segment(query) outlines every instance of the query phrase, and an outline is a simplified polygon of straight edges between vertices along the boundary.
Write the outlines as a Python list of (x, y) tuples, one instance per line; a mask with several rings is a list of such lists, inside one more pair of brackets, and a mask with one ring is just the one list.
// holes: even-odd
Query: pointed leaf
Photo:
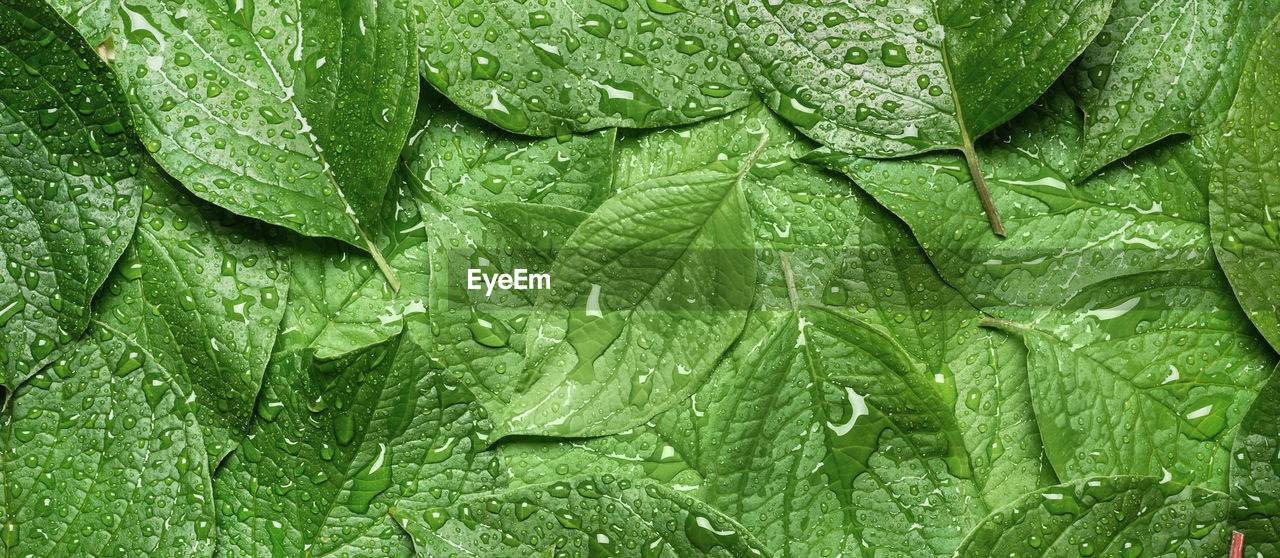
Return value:
[(1176, 134), (1216, 134), (1236, 93), (1242, 69), (1249, 57), (1244, 55), (1266, 23), (1280, 11), (1280, 4), (1272, 0), (1233, 0), (1189, 3), (1117, 0), (1105, 26), (1063, 78), (1087, 118), (1080, 166), (1073, 178), (1083, 179), (1104, 166), (1162, 138)]
[(755, 279), (755, 254), (751, 237), (752, 225), (740, 184), (764, 144), (732, 168), (724, 166), (651, 180), (628, 189), (601, 204), (571, 235), (550, 270), (553, 291), (540, 302), (529, 322), (533, 341), (525, 347), (528, 360), (521, 381), (522, 389), (498, 415), (500, 436), (517, 433), (578, 436), (619, 432), (638, 425), (692, 393), (742, 330)]
[(35, 375), (13, 394), (8, 408), (0, 418), (0, 444), (5, 522), (3, 541), (9, 553), (33, 556), (53, 556), (125, 554), (145, 556), (173, 552), (188, 556), (211, 556), (214, 513), (209, 464), (196, 413), (188, 402), (195, 396), (185, 380), (127, 336), (95, 321), (88, 333), (61, 359)]
[(143, 140), (161, 165), (197, 195), (234, 212), (293, 229), (305, 235), (336, 238), (360, 248), (375, 248), (359, 223), (376, 221), (398, 151), (409, 131), (418, 90), (410, 11), (404, 2), (303, 3), (143, 0), (119, 4), (116, 61), (140, 118)]
[(1106, 20), (1111, 0), (1038, 0), (957, 2), (942, 0), (914, 0), (890, 3), (853, 0), (824, 4), (752, 0), (734, 0), (726, 16), (747, 49), (742, 61), (769, 106), (814, 139), (837, 150), (873, 157), (892, 157), (942, 149), (958, 149), (1012, 117), (1033, 102), (1087, 45)]
[(134, 177), (140, 165), (141, 145), (127, 132), (130, 111), (113, 73), (65, 21), (42, 1), (6, 0), (0, 2), (0, 85), (0, 125), (7, 139), (0, 142), (0, 191), (3, 195), (5, 235), (0, 236), (0, 264), (9, 274), (0, 287), (0, 361), (3, 365), (3, 385), (9, 395), (20, 383), (58, 356), (61, 349), (87, 329), (91, 299), (127, 245), (137, 220), (141, 189)]
[(1280, 108), (1280, 19), (1276, 19), (1262, 34), (1247, 61), (1236, 100), (1231, 108), (1226, 130), (1222, 138), (1210, 188), (1210, 213), (1215, 251), (1241, 305), (1272, 347), (1280, 350), (1280, 168), (1277, 164), (1280, 153), (1280, 122), (1276, 121)]
[(277, 249), (278, 231), (230, 214), (185, 192), (174, 182), (148, 166), (139, 177), (146, 185), (142, 216), (134, 240), (105, 286), (95, 308), (102, 324), (140, 346), (196, 398), (188, 402), (203, 431), (212, 464), (216, 466), (245, 433), (284, 309), (289, 275), (285, 255)]
[(1245, 556), (1268, 556), (1280, 552), (1280, 503), (1276, 496), (1280, 491), (1280, 367), (1277, 367), (1245, 416), (1235, 440), (1231, 468), (1232, 528), (1243, 533), (1246, 547)]
[(485, 444), (488, 425), (481, 407), (459, 382), (429, 367), (427, 354), (408, 336), (399, 336), (321, 364), (306, 352), (280, 355), (271, 363), (250, 438), (227, 459), (215, 476), (214, 493), (220, 506), (218, 544), (232, 554), (261, 556), (300, 555), (406, 555), (410, 547), (402, 532), (388, 520), (388, 510), (402, 500), (412, 499), (420, 506), (446, 505), (461, 495), (489, 489), (498, 466), (493, 454), (476, 454)]
[(585, 476), (544, 484), (473, 495), (452, 506), (421, 509), (396, 508), (392, 514), (412, 536), (417, 556), (557, 555), (561, 552), (577, 552), (592, 556), (648, 557), (665, 556), (765, 556), (763, 547), (736, 522), (707, 505), (659, 484), (601, 477)]

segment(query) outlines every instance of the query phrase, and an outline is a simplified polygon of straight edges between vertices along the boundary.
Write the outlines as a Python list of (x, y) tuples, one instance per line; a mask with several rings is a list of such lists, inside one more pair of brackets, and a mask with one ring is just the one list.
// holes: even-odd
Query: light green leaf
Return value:
[(844, 158), (834, 163), (909, 225), (943, 276), (979, 308), (1018, 324), (1003, 324), (1022, 335), (1029, 345), (1032, 395), (1050, 461), (1062, 480), (1112, 474), (1170, 475), (1179, 482), (1224, 489), (1226, 457), (1234, 429), (1274, 358), (1243, 320), (1220, 274), (1213, 270), (1208, 235), (1203, 166), (1188, 143), (1170, 144), (1108, 170), (1078, 187), (1069, 182), (1081, 121), (1061, 92), (1053, 91), (981, 151), (995, 180), (1011, 186), (1000, 190), (1010, 212), (1008, 239), (998, 241), (968, 210), (978, 204), (956, 192), (968, 182), (959, 156), (927, 155), (910, 161), (882, 162)]
[(418, 22), (422, 77), (464, 109), (510, 131), (547, 137), (564, 131), (583, 132), (611, 126), (652, 127), (688, 123), (730, 111), (749, 103), (748, 80), (737, 60), (742, 48), (730, 38), (720, 3), (679, 0), (607, 0), (558, 0), (534, 4), (511, 0), (474, 4), (440, 0), (413, 0)]
[(214, 494), (218, 502), (218, 545), (229, 556), (408, 555), (411, 547), (403, 532), (389, 521), (388, 509), (409, 498), (421, 506), (446, 505), (461, 496), (489, 489), (499, 468), (495, 453), (477, 454), (487, 444), (488, 423), (482, 408), (459, 382), (430, 368), (428, 355), (406, 334), (321, 364), (307, 352), (283, 354), (272, 360), (250, 437), (225, 462), (215, 475)]
[(1267, 22), (1280, 11), (1280, 4), (1272, 0), (1232, 0), (1209, 2), (1152, 2), (1144, 0), (1117, 0), (1106, 25), (1063, 78), (1087, 118), (1080, 167), (1073, 176), (1080, 181), (1104, 166), (1162, 138), (1176, 134), (1217, 134), (1216, 128), (1221, 124), (1236, 92), (1242, 69), (1249, 57), (1244, 55)]
[(274, 351), (281, 352), (313, 348), (317, 359), (328, 360), (367, 346), (379, 343), (400, 333), (407, 318), (415, 323), (424, 322), (430, 281), (426, 228), (410, 185), (401, 170), (393, 174), (394, 188), (387, 195), (377, 227), (371, 229), (375, 242), (401, 284), (399, 291), (395, 290), (368, 255), (334, 241), (296, 238), (292, 246), (290, 299), (281, 328), (281, 339)]
[(577, 436), (613, 433), (635, 427), (691, 394), (742, 330), (755, 282), (755, 253), (751, 237), (752, 225), (740, 184), (765, 145), (762, 140), (756, 150), (731, 167), (721, 164), (685, 174), (656, 178), (629, 188), (600, 205), (573, 233), (559, 252), (550, 271), (553, 290), (541, 300), (530, 319), (531, 343), (526, 346), (527, 361), (518, 394), (498, 414), (497, 436), (521, 433)]
[(957, 557), (1016, 556), (1030, 558), (1070, 556), (1102, 556), (1168, 558), (1186, 556), (1226, 556), (1229, 533), (1220, 522), (1228, 509), (1224, 494), (1148, 477), (1111, 476), (1080, 480), (1035, 492), (993, 513), (968, 536)]
[(1277, 153), (1280, 149), (1280, 77), (1280, 19), (1276, 19), (1262, 34), (1247, 60), (1235, 102), (1231, 107), (1210, 186), (1210, 213), (1215, 251), (1240, 303), (1254, 324), (1274, 348), (1280, 349), (1280, 168), (1277, 164)]
[(1280, 491), (1280, 367), (1276, 368), (1267, 384), (1260, 390), (1250, 409), (1244, 418), (1234, 443), (1230, 491), (1232, 498), (1231, 522), (1234, 529), (1243, 533), (1246, 549), (1244, 556), (1269, 556), (1280, 552), (1280, 503), (1276, 496)]
[(1045, 91), (1101, 28), (1110, 8), (1111, 0), (1059, 0), (977, 1), (915, 0), (893, 3), (854, 0), (818, 5), (801, 2), (735, 0), (725, 14), (745, 45), (744, 65), (768, 105), (810, 137), (827, 146), (859, 156), (894, 157), (938, 150), (962, 150), (994, 231), (1003, 236), (1000, 219), (985, 187), (973, 141), (1023, 110)]
[(1026, 326), (997, 321), (990, 324), (1021, 333), (1028, 347), (1033, 398), (1048, 457), (1061, 478), (1073, 480), (1098, 475), (1129, 475), (1152, 476), (1225, 491), (1231, 443), (1241, 420), (1276, 359), (1234, 305), (1221, 276), (1209, 271), (1160, 272), (1132, 275), (1090, 287)]
[(180, 554), (186, 556), (211, 556), (214, 513), (209, 464), (196, 412), (188, 402), (196, 396), (183, 377), (130, 338), (97, 322), (66, 356), (33, 376), (14, 393), (8, 408), (0, 417), (0, 473), (6, 490), (0, 492), (5, 516), (3, 543), (10, 554), (25, 556), (75, 556)]
[(765, 556), (764, 547), (733, 520), (708, 505), (656, 483), (631, 481), (604, 476), (586, 476), (562, 481), (472, 495), (451, 506), (416, 509), (398, 507), (391, 512), (412, 537), (418, 557), (455, 556), (536, 555), (558, 556), (565, 552), (574, 555), (634, 557), (683, 556)]
[(1088, 286), (1130, 274), (1159, 269), (1203, 269), (1212, 266), (1204, 192), (1205, 165), (1188, 141), (1164, 144), (1076, 186), (1069, 179), (1078, 165), (1082, 120), (1071, 100), (1056, 88), (978, 148), (992, 184), (1000, 184), (995, 198), (1005, 211), (1008, 239), (1001, 240), (988, 232), (979, 214), (980, 204), (967, 194), (972, 185), (962, 157), (948, 154), (927, 155), (904, 161), (880, 161), (814, 154), (816, 158), (848, 174), (865, 191), (907, 223), (943, 277), (977, 307), (1009, 320), (1030, 319)]
[(0, 285), (0, 362), (3, 366), (3, 400), (26, 379), (59, 356), (61, 350), (87, 329), (91, 300), (126, 247), (136, 223), (142, 191), (134, 176), (139, 170), (141, 147), (128, 132), (128, 105), (112, 72), (66, 22), (43, 2), (0, 0), (0, 68), (0, 127), (7, 141), (0, 141), (0, 189), (5, 232), (0, 238), (0, 266), (7, 270), (7, 277)]
[[(617, 181), (621, 188), (648, 175), (689, 170), (748, 151), (762, 128), (771, 136), (743, 183), (759, 257), (755, 308), (739, 340), (692, 399), (655, 418), (650, 426), (663, 438), (662, 452), (705, 477), (696, 496), (736, 517), (779, 556), (862, 555), (863, 541), (882, 552), (915, 555), (954, 550), (965, 532), (955, 524), (977, 521), (989, 505), (998, 505), (1041, 485), (1049, 464), (1043, 460), (1027, 388), (1024, 350), (1015, 339), (976, 327), (980, 314), (941, 282), (909, 235), (889, 217), (837, 176), (792, 158), (814, 147), (758, 106), (684, 129), (659, 131), (620, 142)], [(848, 388), (867, 409), (914, 405), (911, 411), (887, 414), (877, 423), (857, 415)], [(926, 441), (924, 447), (906, 445), (902, 432)], [(893, 426), (880, 447), (874, 445), (884, 423)], [(859, 476), (858, 457), (876, 463)], [(576, 444), (588, 449), (604, 445), (592, 438)], [(957, 401), (957, 387), (979, 398)], [(956, 477), (947, 468), (948, 461), (967, 478)], [(845, 444), (861, 439), (866, 447)]]
[(186, 193), (176, 184), (148, 166), (139, 177), (146, 183), (141, 219), (133, 242), (103, 289), (95, 308), (102, 325), (137, 344), (195, 399), (187, 402), (198, 421), (214, 467), (236, 444), (245, 433), (284, 309), (289, 276), (285, 259), (274, 243), (280, 241), (275, 231), (246, 219), (240, 219)]
[(547, 273), (558, 250), (586, 215), (610, 194), (614, 130), (542, 140), (523, 139), (495, 129), (432, 96), (425, 95), (418, 111), (417, 127), (402, 155), (427, 231), (431, 275), (429, 311), (430, 331), (424, 333), (436, 362), (467, 383), (479, 399), (493, 411), (509, 399), (524, 361), (525, 325), (540, 291), (487, 291), (468, 289), (468, 269), (476, 269), (488, 274), (509, 273), (520, 267), (534, 273)]
[(159, 163), (197, 195), (234, 212), (293, 229), (305, 235), (331, 237), (371, 251), (380, 259), (372, 239), (360, 225), (376, 222), (396, 158), (410, 128), (419, 86), (410, 11), (404, 2), (371, 2), (229, 3), (216, 0), (141, 0), (120, 4), (117, 64), (141, 122), (141, 135)]
[(67, 22), (71, 23), (91, 46), (97, 46), (110, 38), (111, 34), (112, 14), (111, 10), (112, 4), (110, 0), (48, 0), (48, 4), (65, 18)]

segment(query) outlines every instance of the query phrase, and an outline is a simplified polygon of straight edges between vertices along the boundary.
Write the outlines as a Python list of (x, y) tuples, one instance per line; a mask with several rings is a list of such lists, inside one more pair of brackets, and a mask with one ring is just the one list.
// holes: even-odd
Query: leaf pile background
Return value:
[[(1, 539), (7, 556), (1076, 556), (1227, 556), (1232, 533), (1244, 536), (1244, 557), (1280, 554), (1280, 2), (1257, 0), (1186, 4), (1121, 0), (843, 0), (826, 4), (788, 0), (303, 0), (0, 0), (0, 400)], [(479, 291), (464, 288), (467, 270), (549, 272), (552, 289)]]

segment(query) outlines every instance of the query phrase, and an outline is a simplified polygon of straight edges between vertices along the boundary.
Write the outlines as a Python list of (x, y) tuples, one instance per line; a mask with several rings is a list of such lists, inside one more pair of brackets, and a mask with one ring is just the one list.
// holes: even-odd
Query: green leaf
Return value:
[[(862, 555), (863, 543), (897, 555), (949, 553), (963, 538), (965, 521), (975, 524), (988, 506), (1001, 504), (1053, 478), (1042, 452), (1029, 398), (1023, 347), (1003, 334), (977, 328), (979, 313), (941, 282), (907, 232), (842, 179), (792, 158), (814, 147), (759, 105), (688, 128), (662, 131), (620, 141), (618, 182), (622, 187), (651, 173), (680, 172), (741, 155), (764, 128), (771, 137), (742, 183), (759, 255), (755, 307), (740, 338), (691, 400), (660, 415), (636, 433), (656, 430), (663, 441), (635, 452), (648, 477), (672, 484), (656, 474), (663, 455), (667, 474), (689, 467), (704, 477), (696, 496), (735, 517), (780, 556)], [(583, 459), (605, 447), (597, 438), (574, 443)], [(524, 450), (518, 458), (538, 469), (545, 466)]]
[(149, 167), (139, 176), (146, 184), (140, 222), (133, 241), (103, 289), (96, 306), (98, 318), (105, 326), (138, 344), (197, 399), (189, 403), (202, 429), (212, 462), (215, 466), (245, 433), (284, 309), (289, 275), (285, 255), (277, 251), (277, 232), (259, 224), (227, 213), (185, 192), (174, 182)]
[(489, 489), (498, 470), (495, 453), (477, 454), (486, 444), (489, 426), (482, 408), (459, 382), (430, 368), (428, 355), (406, 334), (321, 364), (308, 351), (280, 355), (271, 362), (250, 437), (222, 464), (215, 477), (214, 494), (218, 504), (218, 547), (230, 555), (280, 556), (361, 555), (408, 555), (409, 543), (401, 530), (389, 521), (388, 509), (407, 499), (421, 506), (445, 506), (460, 496)]
[(43, 556), (152, 555), (173, 552), (191, 556), (211, 556), (214, 513), (209, 464), (196, 410), (188, 403), (196, 396), (180, 372), (167, 368), (168, 363), (152, 356), (144, 345), (98, 322), (65, 356), (32, 377), (14, 392), (8, 408), (0, 417), (0, 472), (5, 489), (2, 493), (5, 521), (3, 541), (9, 554)]
[(587, 476), (543, 484), (473, 495), (452, 506), (421, 509), (393, 509), (394, 518), (410, 533), (418, 556), (560, 555), (564, 551), (593, 556), (650, 557), (665, 556), (765, 556), (765, 549), (733, 520), (706, 504), (655, 483)]
[(64, 17), (66, 21), (72, 24), (90, 45), (99, 45), (110, 38), (111, 34), (112, 16), (110, 0), (47, 0), (49, 5)]
[(1210, 186), (1210, 213), (1215, 251), (1242, 307), (1273, 348), (1280, 348), (1280, 171), (1277, 167), (1277, 151), (1280, 147), (1280, 123), (1276, 119), (1280, 109), (1280, 59), (1280, 19), (1276, 19), (1262, 34), (1247, 60), (1235, 102), (1231, 107)]
[(1280, 365), (1272, 373), (1269, 381), (1259, 392), (1250, 409), (1244, 418), (1234, 443), (1230, 491), (1232, 498), (1231, 520), (1233, 528), (1244, 534), (1246, 549), (1244, 556), (1269, 556), (1280, 552), (1280, 504), (1275, 497), (1280, 491)]
[(141, 121), (141, 135), (159, 163), (197, 195), (234, 212), (293, 229), (305, 235), (331, 237), (371, 251), (387, 273), (373, 240), (360, 225), (376, 222), (396, 158), (410, 128), (419, 85), (409, 10), (405, 3), (381, 2), (287, 4), (224, 2), (213, 0), (142, 0), (120, 4), (117, 64)]
[(653, 179), (629, 188), (600, 205), (570, 236), (550, 269), (553, 291), (539, 302), (530, 321), (533, 342), (525, 347), (528, 359), (519, 392), (498, 415), (497, 437), (519, 433), (578, 436), (619, 432), (640, 424), (691, 394), (742, 330), (755, 282), (755, 254), (751, 237), (752, 225), (740, 184), (765, 145), (765, 137), (756, 149), (733, 167), (722, 164), (689, 173)]
[(568, 475), (611, 475), (618, 478), (650, 479), (682, 493), (697, 495), (689, 491), (700, 489), (704, 480), (690, 461), (700, 456), (685, 456), (666, 439), (663, 432), (653, 426), (645, 425), (624, 433), (608, 436), (583, 439), (556, 440), (536, 439), (513, 439), (498, 446), (502, 454), (511, 487), (545, 483), (561, 480)]
[(0, 93), (0, 125), (6, 140), (0, 142), (0, 186), (5, 232), (0, 238), (0, 264), (8, 273), (0, 288), (0, 355), (3, 370), (4, 399), (35, 372), (58, 357), (67, 344), (84, 332), (89, 322), (89, 304), (132, 236), (142, 192), (134, 177), (139, 170), (141, 147), (128, 133), (128, 105), (112, 72), (66, 22), (43, 2), (0, 0)]
[(285, 266), (259, 225), (235, 217), (191, 196), (147, 166), (138, 177), (146, 185), (137, 234), (95, 303), (95, 317), (88, 332), (63, 356), (16, 391), (3, 418), (4, 492), (7, 514), (6, 545), (10, 551), (33, 555), (98, 555), (122, 552), (146, 555), (178, 549), (184, 554), (212, 554), (213, 496), (209, 473), (246, 432), (284, 304)]
[(1006, 210), (1007, 240), (990, 235), (978, 213), (981, 205), (967, 193), (972, 186), (962, 156), (938, 153), (901, 161), (878, 161), (823, 154), (813, 156), (849, 175), (861, 187), (907, 223), (943, 277), (977, 307), (1009, 320), (1030, 319), (1088, 286), (1130, 274), (1159, 269), (1202, 269), (1212, 267), (1204, 190), (1205, 164), (1189, 142), (1167, 143), (1112, 168), (1077, 186), (1069, 179), (1078, 166), (1082, 119), (1071, 100), (1057, 87), (977, 148), (993, 184), (999, 184), (995, 199)]
[(1003, 236), (1000, 218), (984, 184), (973, 141), (1028, 107), (1084, 48), (1101, 27), (1111, 6), (1111, 0), (1038, 0), (962, 2), (915, 0), (890, 4), (853, 0), (825, 5), (754, 0), (731, 2), (725, 15), (745, 45), (743, 63), (768, 105), (808, 136), (834, 149), (860, 156), (893, 157), (939, 150), (962, 150), (994, 232)]
[[(1225, 461), (1234, 427), (1274, 358), (1244, 321), (1220, 274), (1214, 270), (1208, 236), (1204, 165), (1187, 142), (1169, 144), (1110, 168), (1084, 184), (1072, 187), (1069, 178), (1078, 161), (1076, 147), (1082, 124), (1069, 99), (1055, 90), (980, 149), (994, 180), (1004, 184), (997, 201), (1016, 210), (1008, 214), (1009, 238), (997, 240), (973, 213), (978, 204), (960, 192), (969, 180), (958, 155), (928, 155), (905, 161), (875, 161), (817, 156), (845, 172), (909, 225), (944, 278), (977, 307), (1016, 324), (1005, 324), (1011, 331), (1023, 331), (1030, 350), (1031, 383), (1037, 417), (1051, 463), (1062, 480), (1111, 474), (1170, 475), (1179, 482), (1225, 488)], [(1192, 422), (1211, 421), (1214, 428), (1193, 427), (1184, 417), (1210, 406), (1208, 412)]]
[(538, 273), (547, 273), (558, 250), (581, 221), (610, 194), (614, 130), (540, 140), (523, 139), (495, 129), (434, 97), (424, 96), (418, 111), (417, 127), (402, 155), (427, 231), (431, 270), (428, 311), (431, 331), (423, 333), (439, 365), (466, 382), (480, 400), (493, 411), (509, 399), (524, 360), (525, 325), (540, 291), (501, 291), (467, 290), (469, 268), (492, 274), (523, 268)]
[(1174, 557), (1179, 556), (1226, 556), (1229, 533), (1220, 522), (1228, 509), (1224, 494), (1148, 477), (1112, 476), (1086, 479), (1051, 487), (1027, 495), (1006, 507), (994, 512), (967, 537), (957, 556), (962, 558), (997, 556), (1039, 557), (1062, 556)]
[(283, 311), (288, 275), (284, 259), (270, 243), (274, 232), (226, 213), (178, 189), (177, 185), (149, 168), (143, 172), (147, 184), (140, 223), (134, 241), (121, 259), (116, 272), (104, 287), (96, 309), (102, 324), (140, 344), (198, 398), (192, 406), (198, 418), (215, 465), (245, 432)]
[(422, 77), (467, 111), (512, 132), (548, 136), (565, 131), (582, 132), (613, 126), (632, 127), (667, 126), (693, 122), (745, 106), (751, 98), (744, 72), (736, 60), (742, 48), (731, 38), (719, 3), (678, 0), (611, 1), (571, 0), (534, 4), (513, 0), (474, 4), (440, 0), (413, 0), (417, 13)]
[(1175, 134), (1217, 134), (1216, 129), (1221, 124), (1236, 93), (1243, 66), (1252, 58), (1244, 56), (1263, 26), (1280, 11), (1280, 4), (1270, 0), (1235, 0), (1188, 3), (1117, 0), (1106, 25), (1063, 78), (1087, 118), (1080, 165), (1073, 177), (1079, 181), (1110, 163), (1160, 139)]
[(1028, 347), (1033, 399), (1048, 458), (1062, 479), (1077, 479), (1098, 475), (1130, 475), (1151, 476), (1224, 491), (1231, 445), (1246, 410), (1276, 359), (1235, 307), (1221, 276), (1208, 271), (1160, 272), (1136, 274), (1090, 287), (1026, 326), (997, 321), (991, 324), (1021, 333)]
[(370, 230), (377, 245), (402, 286), (397, 292), (377, 267), (376, 262), (366, 254), (334, 241), (294, 238), (290, 262), (292, 283), (276, 353), (313, 348), (317, 359), (326, 360), (384, 341), (400, 333), (406, 320), (422, 322), (425, 318), (430, 280), (427, 231), (410, 185), (401, 170), (392, 176), (396, 186), (387, 195), (377, 227)]

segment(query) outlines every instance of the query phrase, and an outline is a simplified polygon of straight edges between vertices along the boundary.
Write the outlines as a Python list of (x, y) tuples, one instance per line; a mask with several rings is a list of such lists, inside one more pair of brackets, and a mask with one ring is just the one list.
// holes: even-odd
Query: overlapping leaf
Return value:
[(411, 187), (402, 171), (393, 174), (393, 188), (389, 191), (376, 227), (370, 229), (389, 267), (400, 283), (397, 291), (370, 256), (334, 241), (297, 238), (293, 244), (290, 264), (293, 271), (289, 302), (281, 328), (281, 339), (276, 352), (313, 348), (318, 359), (330, 359), (364, 347), (382, 342), (399, 333), (407, 320), (414, 324), (424, 322), (430, 281), (430, 266), (427, 250), (427, 231)]
[(190, 401), (196, 396), (187, 381), (130, 336), (95, 322), (88, 333), (62, 358), (35, 375), (12, 395), (10, 407), (0, 419), (0, 446), (5, 520), (3, 541), (8, 553), (41, 556), (178, 553), (190, 556), (212, 556), (214, 507), (204, 440)]
[(1209, 203), (1215, 251), (1240, 303), (1254, 324), (1273, 347), (1280, 348), (1280, 167), (1277, 162), (1280, 152), (1280, 62), (1280, 18), (1262, 33), (1245, 66), (1238, 96), (1231, 108), (1213, 174)]
[(468, 383), (481, 401), (495, 409), (509, 399), (524, 359), (525, 326), (539, 291), (469, 290), (468, 270), (476, 269), (488, 274), (511, 273), (519, 267), (533, 273), (547, 273), (558, 250), (584, 217), (610, 194), (611, 169), (601, 162), (612, 158), (614, 131), (604, 131), (582, 136), (540, 140), (521, 139), (495, 130), (432, 97), (424, 96), (414, 133), (402, 156), (427, 231), (430, 267), (429, 306), (430, 332), (426, 334), (435, 361)]
[(149, 166), (140, 176), (146, 185), (141, 219), (133, 242), (100, 295), (95, 309), (102, 326), (135, 342), (195, 399), (187, 402), (197, 418), (214, 465), (232, 449), (245, 432), (284, 310), (289, 275), (284, 255), (276, 245), (279, 235), (257, 223), (237, 218), (189, 195)]
[(304, 235), (332, 237), (376, 253), (374, 241), (360, 225), (376, 221), (399, 149), (409, 130), (418, 92), (411, 12), (403, 1), (341, 2), (322, 0), (291, 3), (228, 3), (215, 0), (142, 0), (119, 3), (116, 62), (141, 121), (141, 136), (160, 164), (199, 196), (232, 211), (296, 230)]
[(1217, 489), (1225, 488), (1226, 460), (1234, 430), (1274, 358), (1242, 317), (1221, 275), (1212, 269), (1204, 191), (1205, 171), (1187, 143), (1169, 145), (1075, 187), (1067, 178), (1078, 165), (1072, 138), (1079, 138), (1080, 119), (1058, 92), (1051, 92), (1037, 107), (1013, 123), (1008, 136), (983, 147), (981, 153), (996, 181), (1009, 185), (999, 193), (1010, 212), (1008, 240), (998, 241), (969, 210), (978, 204), (956, 192), (969, 181), (957, 156), (931, 155), (904, 162), (840, 161), (856, 182), (909, 224), (942, 274), (976, 305), (1021, 325), (1004, 325), (1023, 334), (1031, 350), (1032, 393), (1048, 456), (1063, 480), (1114, 474), (1164, 476)]
[(7, 0), (0, 3), (0, 125), (7, 141), (0, 142), (0, 203), (3, 207), (4, 232), (0, 236), (0, 265), (8, 272), (0, 287), (0, 361), (6, 395), (58, 355), (60, 350), (87, 329), (91, 299), (127, 245), (136, 221), (142, 191), (134, 177), (139, 170), (141, 146), (129, 133), (129, 107), (111, 71), (65, 21), (43, 2)]
[(521, 389), (499, 415), (501, 434), (520, 433), (579, 436), (615, 433), (638, 425), (691, 394), (741, 332), (751, 302), (756, 272), (752, 227), (741, 183), (763, 148), (764, 142), (732, 166), (714, 165), (693, 172), (656, 178), (628, 188), (601, 204), (567, 239), (550, 270), (553, 292), (541, 300), (530, 320), (531, 340), (526, 348), (527, 358)]
[(446, 505), (462, 495), (489, 489), (498, 467), (494, 453), (478, 454), (486, 443), (489, 426), (483, 409), (457, 380), (429, 367), (428, 356), (409, 335), (402, 335), (321, 364), (308, 352), (283, 354), (272, 361), (249, 439), (225, 461), (215, 477), (214, 495), (218, 503), (218, 545), (225, 554), (258, 556), (347, 554), (364, 555), (407, 555), (410, 547), (402, 531), (389, 520), (388, 509), (409, 499), (419, 506)]
[(1169, 135), (1205, 133), (1215, 137), (1236, 92), (1241, 73), (1250, 57), (1244, 56), (1267, 21), (1280, 12), (1280, 4), (1272, 0), (1235, 0), (1208, 2), (1178, 2), (1134, 0), (1118, 0), (1112, 9), (1108, 22), (1063, 78), (1087, 117), (1080, 164), (1072, 178), (1083, 179), (1110, 163)]
[(1247, 550), (1243, 556), (1267, 556), (1280, 551), (1280, 503), (1275, 496), (1280, 490), (1280, 367), (1276, 368), (1267, 384), (1260, 391), (1251, 408), (1244, 418), (1234, 443), (1230, 491), (1232, 528), (1243, 534)]
[(765, 548), (731, 518), (699, 501), (655, 483), (639, 483), (602, 475), (473, 495), (452, 506), (417, 510), (395, 509), (395, 516), (413, 538), (417, 557), (516, 555), (542, 554), (550, 556), (573, 555), (636, 557), (679, 556), (765, 556)]
[(1014, 556), (1024, 557), (1077, 556), (1170, 557), (1179, 556), (1217, 556), (1226, 554), (1229, 532), (1221, 522), (1226, 513), (1227, 503), (1223, 494), (1150, 477), (1113, 476), (1091, 478), (1051, 487), (1029, 494), (992, 514), (968, 537), (957, 555), (961, 557)]
[(422, 76), (461, 107), (509, 131), (548, 137), (562, 131), (584, 132), (611, 126), (652, 127), (688, 123), (740, 108), (749, 102), (748, 80), (737, 60), (741, 51), (725, 25), (720, 2), (677, 0), (560, 0), (531, 4), (518, 0), (478, 3), (432, 0), (413, 0), (417, 12)]

